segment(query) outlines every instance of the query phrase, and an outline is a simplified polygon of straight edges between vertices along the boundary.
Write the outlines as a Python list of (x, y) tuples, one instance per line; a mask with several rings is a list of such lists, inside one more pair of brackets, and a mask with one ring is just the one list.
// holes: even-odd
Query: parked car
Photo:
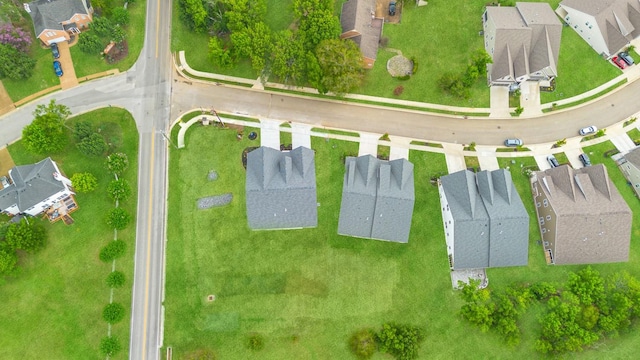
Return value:
[(390, 1), (389, 6), (389, 15), (391, 16), (395, 16), (396, 12), (396, 1)]
[(558, 161), (555, 157), (554, 155), (549, 155), (547, 158), (548, 161), (552, 168), (560, 166), (560, 165)]
[(54, 59), (58, 59), (60, 56), (59, 50), (57, 45), (56, 43), (52, 43), (50, 46), (53, 56)]
[(618, 55), (618, 57), (622, 59), (627, 65), (633, 65), (634, 63), (634, 59), (630, 56), (628, 52), (620, 52)]
[(589, 127), (585, 127), (579, 130), (579, 134), (583, 136), (595, 133), (598, 130), (596, 126), (587, 126)]
[(63, 71), (60, 62), (56, 60), (57, 61), (53, 61), (53, 65), (55, 73), (58, 77), (61, 77), (63, 75)]
[(585, 167), (590, 166), (591, 166), (591, 163), (589, 158), (587, 154), (583, 153), (579, 155), (579, 158), (582, 163)]
[(2, 176), (1, 178), (0, 176), (0, 182), (2, 186), (2, 188), (5, 188), (9, 186), (10, 185), (6, 176)]
[(615, 56), (612, 58), (612, 62), (616, 65), (621, 69), (625, 69), (627, 65), (625, 61), (617, 56)]
[(517, 138), (510, 138), (512, 139), (507, 139), (504, 141), (504, 145), (508, 147), (514, 147), (521, 146), (523, 145), (523, 141), (521, 139)]

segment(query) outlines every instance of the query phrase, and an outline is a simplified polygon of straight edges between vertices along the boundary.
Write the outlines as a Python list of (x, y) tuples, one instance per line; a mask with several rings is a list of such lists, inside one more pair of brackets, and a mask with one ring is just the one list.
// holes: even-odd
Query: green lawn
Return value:
[(633, 140), (639, 140), (640, 142), (640, 130), (637, 128), (630, 129), (632, 130), (627, 131), (628, 136)]
[[(54, 72), (53, 67), (51, 50), (40, 47), (40, 46), (35, 40), (31, 47), (31, 56), (37, 60), (33, 75), (28, 79), (14, 80), (6, 78), (1, 80), (10, 97), (15, 102), (34, 93), (61, 84)], [(32, 27), (30, 32), (33, 33)]]
[[(71, 143), (63, 152), (51, 156), (68, 178), (77, 172), (91, 172), (98, 178), (99, 188), (92, 193), (76, 195), (79, 209), (71, 215), (76, 222), (68, 227), (61, 222), (51, 224), (44, 220), (48, 233), (48, 243), (44, 249), (35, 255), (20, 255), (19, 273), (0, 284), (0, 302), (5, 311), (0, 312), (0, 344), (2, 348), (2, 359), (104, 359), (99, 352), (99, 342), (107, 333), (107, 324), (102, 319), (102, 309), (109, 301), (110, 290), (104, 281), (111, 270), (111, 264), (102, 263), (98, 258), (99, 250), (113, 238), (113, 231), (105, 224), (105, 215), (114, 205), (106, 193), (107, 184), (112, 179), (107, 172), (102, 158), (89, 158), (80, 154)], [(122, 205), (135, 217), (136, 200), (138, 134), (132, 117), (126, 111), (114, 108), (90, 112), (71, 119), (69, 124), (79, 120), (90, 121), (99, 126), (107, 139), (117, 147), (112, 150), (128, 153), (130, 164), (125, 176), (133, 188), (132, 198)], [(131, 289), (133, 274), (133, 258), (135, 242), (135, 226), (130, 227), (118, 233), (118, 237), (128, 243), (127, 255), (117, 261), (116, 268), (126, 274), (126, 285), (114, 291), (114, 300), (124, 305), (127, 311), (127, 317), (112, 328), (112, 334), (120, 339), (123, 351), (111, 359), (128, 359)], [(20, 141), (9, 146), (9, 151), (17, 165), (32, 163), (41, 160), (44, 156), (35, 156), (27, 153)]]
[[(252, 232), (247, 229), (244, 204), (244, 173), (240, 160), (241, 149), (257, 144), (246, 139), (237, 142), (234, 130), (199, 127), (187, 134), (187, 149), (171, 151), (170, 172), (165, 344), (179, 357), (197, 349), (213, 349), (221, 359), (259, 358), (264, 359), (350, 359), (346, 341), (351, 332), (362, 327), (377, 327), (385, 320), (426, 326), (427, 336), (420, 358), (446, 359), (509, 358), (516, 357), (541, 358), (532, 350), (541, 308), (534, 307), (522, 317), (523, 340), (521, 345), (508, 349), (494, 333), (482, 333), (457, 316), (461, 302), (451, 288), (440, 215), (437, 188), (427, 180), (446, 171), (444, 156), (434, 153), (411, 151), (410, 160), (415, 164), (416, 198), (410, 242), (403, 245), (336, 235), (343, 173), (343, 156), (357, 154), (357, 143), (312, 138), (312, 145), (316, 153), (319, 212), (319, 225), (316, 229)], [(564, 281), (568, 273), (582, 266), (547, 266), (541, 248), (535, 243), (539, 236), (536, 221), (530, 220), (529, 266), (488, 270), (491, 288), (502, 288), (513, 282)], [(602, 358), (604, 349), (608, 359), (626, 359), (635, 349), (640, 333), (634, 332), (606, 342), (598, 348), (571, 356), (580, 359)], [(515, 184), (530, 214), (534, 214), (528, 178), (521, 174), (523, 167), (536, 164), (532, 156), (514, 159), (498, 158), (501, 167), (510, 167)], [(233, 192), (234, 202), (223, 208), (199, 211), (194, 207), (197, 197)], [(602, 273), (625, 269), (637, 276), (640, 250), (633, 240), (630, 263), (594, 265)], [(265, 336), (266, 346), (259, 354), (253, 354), (243, 346), (246, 336), (256, 332)], [(209, 170), (218, 170), (219, 180), (207, 182), (206, 175)], [(611, 173), (612, 180), (619, 186), (621, 174)], [(634, 225), (634, 240), (640, 237), (637, 221)], [(206, 295), (216, 295), (215, 301), (207, 302)], [(203, 157), (202, 150), (214, 155)], [(373, 359), (388, 358), (378, 354)], [(640, 211), (637, 203), (633, 211)]]

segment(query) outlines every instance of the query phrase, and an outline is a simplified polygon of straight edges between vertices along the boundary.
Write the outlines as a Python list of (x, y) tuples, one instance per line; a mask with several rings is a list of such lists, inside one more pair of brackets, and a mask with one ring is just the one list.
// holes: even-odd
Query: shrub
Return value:
[(246, 344), (247, 348), (253, 351), (259, 351), (263, 349), (264, 347), (264, 337), (260, 334), (252, 334), (247, 337), (247, 341)]
[(121, 257), (125, 254), (126, 250), (126, 243), (121, 240), (113, 240), (115, 241), (110, 241), (107, 245), (102, 248), (99, 255), (100, 260), (104, 262), (109, 262)]
[(75, 173), (70, 179), (73, 187), (76, 191), (81, 193), (90, 192), (96, 189), (97, 185), (97, 178), (92, 174), (87, 172), (85, 173)]
[(352, 335), (349, 340), (349, 347), (351, 351), (354, 355), (360, 359), (370, 359), (377, 350), (376, 337), (374, 331), (370, 329), (362, 329)]
[(121, 175), (127, 168), (129, 163), (127, 155), (124, 153), (115, 153), (107, 156), (107, 168), (113, 173), (117, 175)]
[(109, 183), (107, 190), (109, 195), (113, 200), (118, 201), (124, 201), (130, 197), (131, 193), (131, 188), (127, 180), (123, 179), (117, 179), (119, 180), (114, 180)]
[(113, 228), (117, 230), (122, 230), (127, 227), (131, 220), (132, 220), (131, 216), (127, 211), (120, 207), (118, 207), (110, 211), (107, 217), (107, 224)]
[(117, 354), (121, 349), (121, 345), (119, 341), (116, 337), (110, 336), (102, 338), (100, 345), (100, 349), (101, 353), (105, 356), (113, 356)]
[(408, 80), (410, 79), (410, 75), (402, 75), (404, 76), (399, 76), (395, 78), (402, 81)]
[(123, 305), (119, 303), (115, 302), (108, 304), (104, 307), (103, 312), (103, 319), (110, 324), (114, 324), (120, 322), (124, 318), (125, 314), (125, 309)]
[(416, 57), (414, 56), (413, 55), (410, 59), (411, 63), (412, 61), (413, 66), (412, 70), (412, 74), (416, 74), (418, 67), (418, 62)]
[(94, 133), (93, 127), (90, 122), (86, 121), (79, 121), (74, 124), (73, 132), (74, 138), (77, 142), (79, 142), (88, 137), (92, 134)]
[(107, 285), (111, 288), (119, 288), (123, 286), (125, 282), (125, 276), (123, 272), (119, 271), (113, 271), (107, 276), (106, 281)]
[(81, 33), (79, 38), (78, 45), (81, 51), (87, 54), (92, 54), (96, 55), (101, 53), (104, 49), (104, 45), (102, 41), (96, 35), (89, 33)]
[(19, 27), (15, 27), (10, 23), (0, 26), (0, 44), (5, 44), (10, 46), (23, 53), (28, 53), (32, 42), (32, 40), (29, 32), (24, 30)]
[(398, 96), (402, 94), (404, 90), (404, 88), (401, 84), (394, 89), (393, 94), (396, 96)]
[(103, 136), (97, 133), (93, 133), (87, 137), (83, 139), (78, 143), (76, 145), (80, 152), (88, 156), (99, 156), (104, 154), (107, 148), (107, 146)]
[(523, 107), (519, 106), (515, 109), (515, 112), (516, 116), (520, 116), (524, 110)]
[(422, 341), (424, 340), (424, 336), (423, 332), (420, 328), (407, 325), (401, 325), (393, 323), (385, 323), (377, 335), (380, 351), (388, 353), (392, 355), (398, 359), (405, 360), (413, 359), (417, 358), (419, 349)]
[(111, 21), (117, 25), (123, 26), (127, 26), (129, 23), (129, 19), (130, 21), (128, 10), (123, 8), (124, 7), (117, 7), (112, 10), (111, 17), (110, 16)]

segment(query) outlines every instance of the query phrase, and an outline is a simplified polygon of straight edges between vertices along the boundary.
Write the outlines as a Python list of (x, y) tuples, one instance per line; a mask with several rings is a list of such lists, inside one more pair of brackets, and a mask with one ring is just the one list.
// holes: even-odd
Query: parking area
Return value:
[(63, 90), (73, 87), (79, 84), (79, 82), (77, 79), (72, 59), (69, 48), (69, 44), (65, 41), (58, 43), (60, 55), (59, 59), (57, 59), (61, 64), (63, 74), (60, 78), (60, 83)]

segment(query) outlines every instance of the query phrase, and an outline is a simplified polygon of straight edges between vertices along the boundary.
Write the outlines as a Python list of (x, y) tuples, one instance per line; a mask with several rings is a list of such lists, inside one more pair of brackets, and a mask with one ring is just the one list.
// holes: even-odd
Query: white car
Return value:
[(588, 126), (590, 127), (586, 127), (579, 130), (579, 134), (583, 136), (595, 133), (598, 130), (596, 126)]

